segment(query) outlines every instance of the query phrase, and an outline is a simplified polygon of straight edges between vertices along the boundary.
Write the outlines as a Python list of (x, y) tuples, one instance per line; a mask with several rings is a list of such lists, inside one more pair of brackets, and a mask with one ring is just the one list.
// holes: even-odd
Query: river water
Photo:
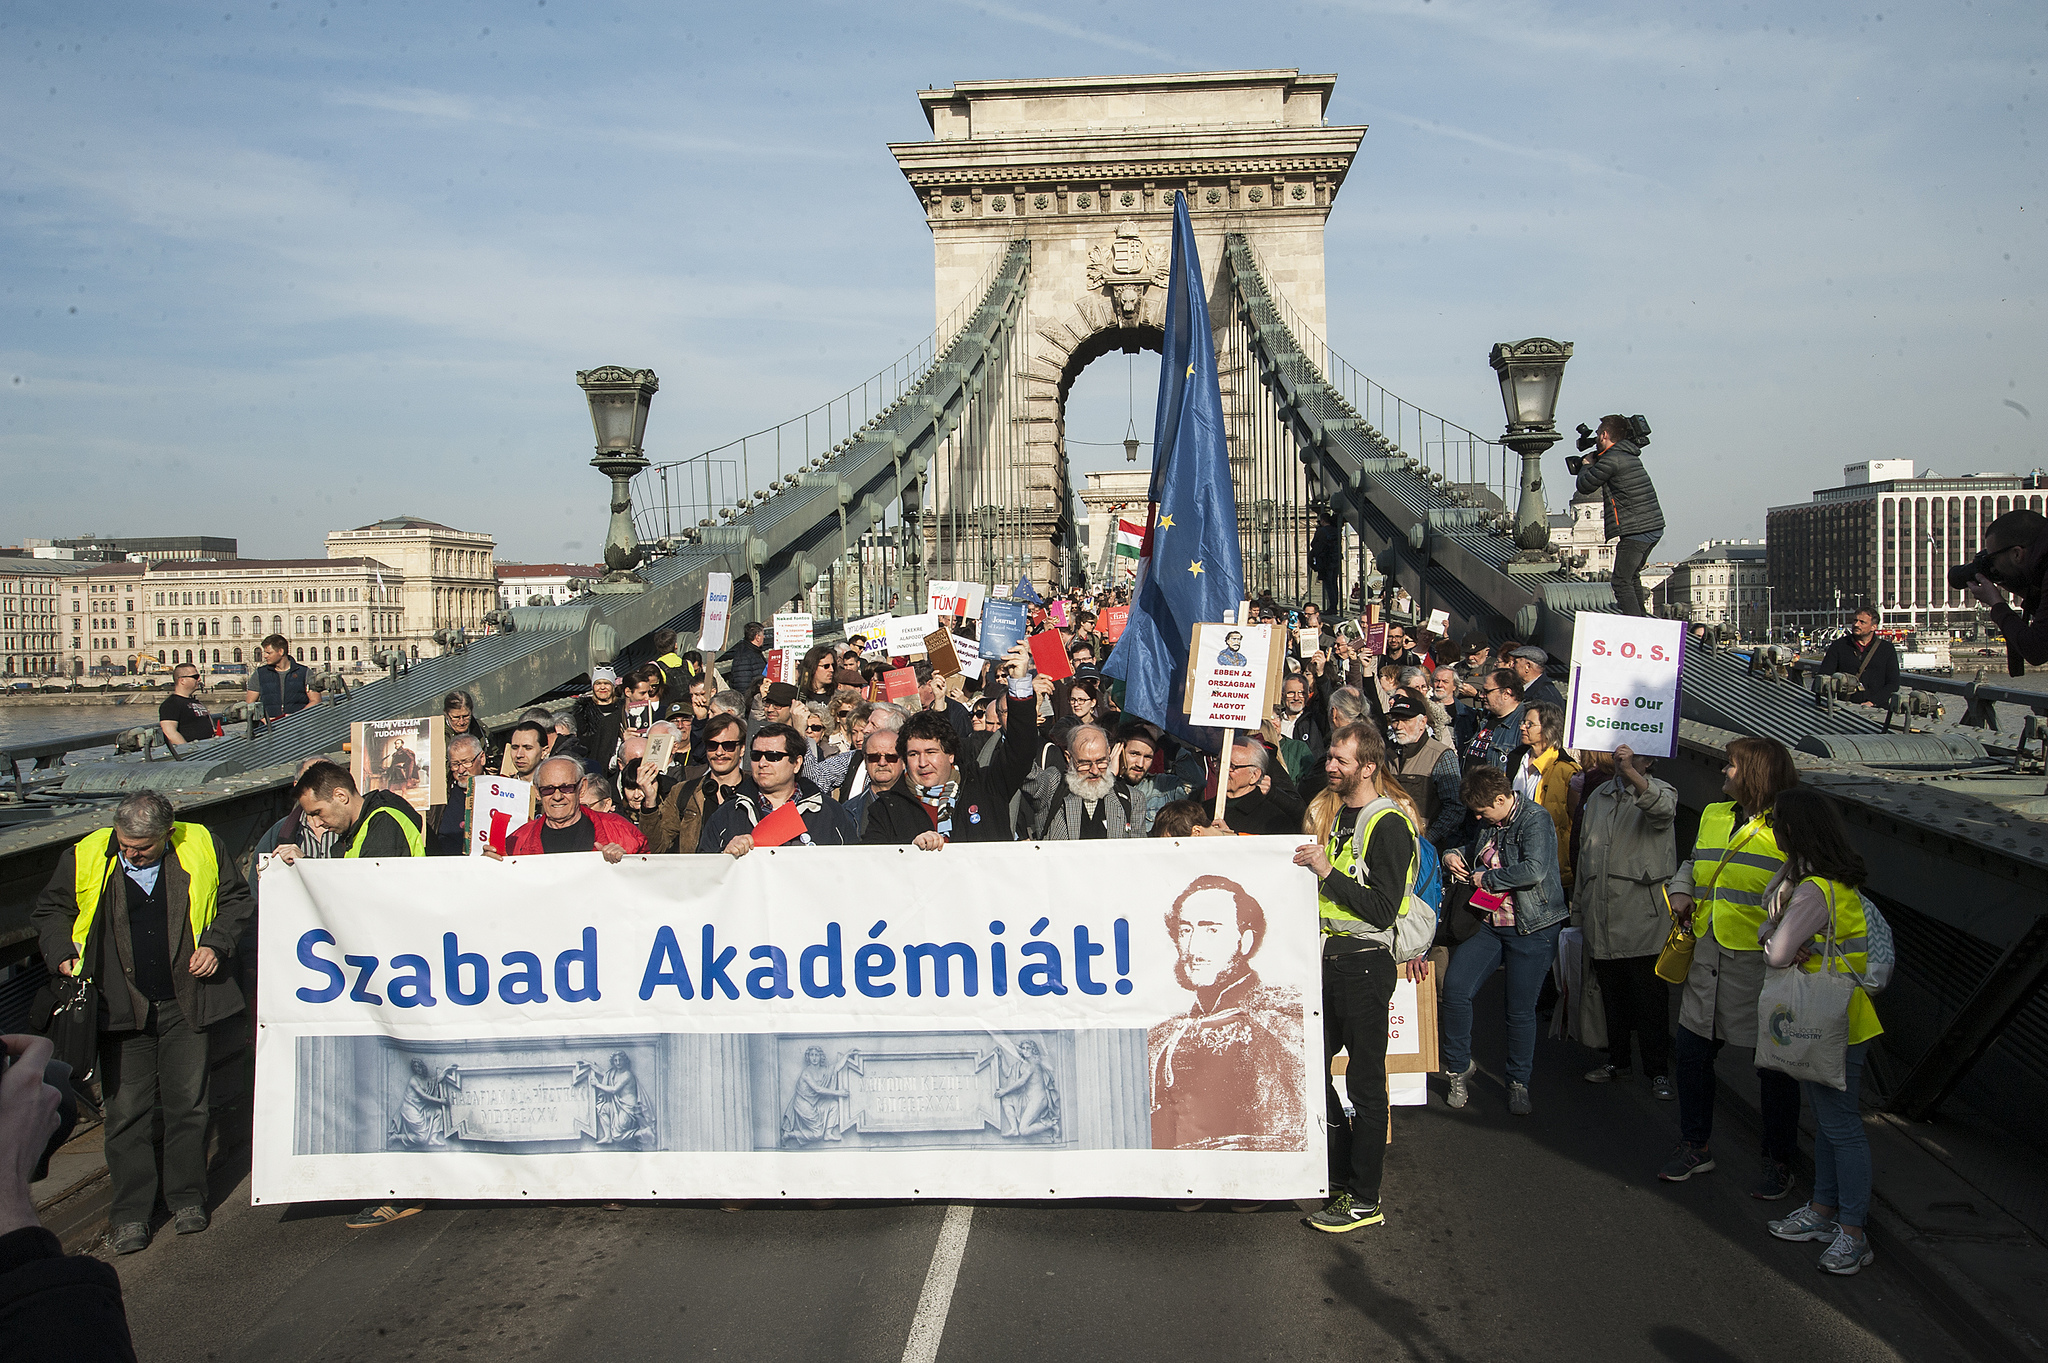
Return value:
[(108, 731), (154, 724), (163, 693), (145, 693), (128, 705), (0, 705), (0, 752), (19, 744), (39, 743)]

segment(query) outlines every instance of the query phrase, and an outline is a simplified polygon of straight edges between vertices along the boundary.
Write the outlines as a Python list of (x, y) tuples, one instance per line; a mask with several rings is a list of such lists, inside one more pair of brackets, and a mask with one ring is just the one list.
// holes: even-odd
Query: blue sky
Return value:
[[(1946, 472), (2048, 465), (2048, 379), (2044, 379), (2042, 82), (2048, 15), (2038, 3), (1609, 5), (1410, 0), (1261, 5), (931, 3), (690, 6), (531, 0), (256, 0), (80, 6), (13, 0), (0, 16), (0, 542), (71, 533), (236, 535), (248, 556), (318, 555), (323, 533), (404, 511), (494, 533), (506, 559), (590, 555), (602, 540), (603, 496), (574, 370), (614, 361), (658, 370), (649, 453), (680, 458), (793, 414), (863, 379), (931, 329), (930, 235), (884, 144), (929, 136), (912, 92), (958, 79), (1261, 67), (1337, 72), (1330, 122), (1372, 126), (1328, 225), (1330, 341), (1393, 391), (1484, 432), (1499, 429), (1489, 345), (1538, 333), (1575, 342), (1560, 418), (1644, 411), (1658, 431), (1651, 458), (1672, 526), (1660, 557), (1710, 535), (1761, 536), (1764, 508), (1838, 481), (1844, 461), (1903, 456)], [(1074, 441), (1122, 438), (1127, 374), (1113, 355), (1082, 376), (1068, 426)], [(1139, 361), (1138, 426), (1148, 435), (1152, 361)], [(1076, 468), (1121, 463), (1121, 451), (1077, 449)]]

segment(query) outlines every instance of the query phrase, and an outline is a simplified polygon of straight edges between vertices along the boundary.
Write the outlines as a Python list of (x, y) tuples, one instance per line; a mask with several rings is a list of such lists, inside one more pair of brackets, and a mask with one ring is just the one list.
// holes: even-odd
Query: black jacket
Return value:
[(2020, 610), (2003, 603), (1990, 608), (1991, 617), (2007, 641), (2009, 676), (2023, 676), (2026, 664), (2048, 663), (2048, 616), (2042, 612), (2043, 601), (2048, 599), (2048, 535), (2044, 535), (2027, 548), (2021, 563), (2020, 576), (2027, 585), (2020, 593)]
[(959, 784), (953, 809), (951, 842), (1013, 841), (1016, 836), (1011, 814), (1013, 798), (1019, 793), (1042, 746), (1037, 738), (1036, 697), (1013, 698), (1006, 704), (1004, 740), (994, 746), (988, 766), (975, 765), (973, 757), (985, 744), (985, 735), (972, 734), (963, 740), (955, 761)]
[(865, 795), (859, 820), (859, 842), (868, 845), (909, 845), (921, 833), (933, 831), (934, 823), (929, 812), (903, 779), (886, 791), (869, 790)]
[(422, 815), (405, 801), (387, 791), (372, 791), (362, 797), (362, 805), (357, 821), (337, 837), (334, 854), (337, 858), (347, 857), (359, 831), (363, 831), (363, 842), (355, 854), (362, 859), (412, 856), (409, 842), (391, 817), (372, 818), (365, 832), (363, 820), (370, 819), (373, 811), (387, 808), (415, 828), (423, 828)]
[(1576, 481), (1576, 496), (1583, 497), (1597, 493), (1602, 501), (1605, 538), (1662, 531), (1666, 526), (1652, 482), (1642, 462), (1640, 448), (1628, 440), (1617, 440), (1603, 454), (1583, 460)]
[(0, 1237), (0, 1337), (8, 1341), (9, 1357), (25, 1360), (65, 1359), (69, 1363), (136, 1363), (118, 1277), (112, 1267), (88, 1256), (64, 1256), (59, 1238), (41, 1226), (27, 1226)]
[[(733, 839), (751, 833), (756, 824), (770, 812), (765, 798), (756, 788), (753, 792), (741, 791), (726, 800), (706, 821), (696, 849), (700, 853), (722, 853)], [(842, 806), (799, 777), (793, 796), (804, 822), (809, 845), (839, 846), (856, 843), (855, 831)]]
[(728, 664), (727, 678), (731, 688), (750, 698), (759, 687), (765, 674), (766, 666), (765, 656), (759, 647), (743, 640), (733, 645), (719, 660)]
[(1837, 673), (1860, 674), (1861, 688), (1844, 698), (1855, 703), (1869, 702), (1879, 706), (1884, 706), (1898, 690), (1900, 669), (1897, 652), (1890, 640), (1874, 635), (1867, 650), (1859, 650), (1853, 635), (1846, 635), (1829, 646), (1818, 669), (1823, 676)]
[(603, 771), (611, 766), (619, 745), (623, 715), (623, 701), (616, 695), (609, 705), (600, 705), (592, 695), (581, 696), (574, 702), (573, 713), (578, 737), (583, 744), (593, 769)]

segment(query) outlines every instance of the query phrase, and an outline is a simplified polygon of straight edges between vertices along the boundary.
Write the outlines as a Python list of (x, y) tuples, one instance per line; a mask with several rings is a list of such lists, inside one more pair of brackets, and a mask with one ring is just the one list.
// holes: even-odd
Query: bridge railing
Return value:
[(634, 494), (636, 531), (644, 540), (666, 539), (718, 516), (719, 511), (818, 460), (870, 425), (884, 409), (918, 386), (987, 294), (1001, 266), (1000, 260), (988, 267), (955, 308), (927, 337), (858, 385), (798, 415), (686, 459), (654, 465), (637, 476)]
[(1488, 493), (1500, 507), (1512, 510), (1519, 498), (1519, 459), (1501, 444), (1391, 392), (1339, 355), (1315, 329), (1309, 326), (1272, 282), (1276, 278), (1248, 237), (1245, 243), (1267, 285), (1267, 295), (1307, 357), (1355, 416), (1380, 433), (1400, 453), (1418, 457), (1425, 470), (1441, 473), (1447, 483)]

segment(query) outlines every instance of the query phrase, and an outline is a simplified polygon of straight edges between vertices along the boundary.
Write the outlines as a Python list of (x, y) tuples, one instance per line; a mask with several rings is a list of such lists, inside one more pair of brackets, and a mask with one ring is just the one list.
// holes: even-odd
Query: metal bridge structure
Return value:
[[(1321, 226), (1364, 129), (1325, 129), (1319, 115), (1331, 79), (1287, 72), (1109, 82), (1026, 82), (923, 93), (938, 140), (896, 149), (938, 242), (939, 324), (927, 340), (862, 384), (797, 416), (694, 457), (645, 469), (632, 488), (644, 588), (497, 613), (493, 631), (338, 695), (285, 721), (179, 749), (70, 764), (0, 825), (0, 972), (34, 955), (28, 915), (65, 846), (109, 820), (113, 796), (155, 788), (246, 853), (281, 812), (298, 763), (341, 750), (353, 721), (438, 714), (446, 692), (469, 691), (484, 717), (507, 723), (521, 707), (578, 688), (596, 664), (637, 662), (663, 628), (694, 646), (709, 574), (733, 576), (732, 620), (763, 620), (787, 602), (812, 606), (823, 639), (861, 613), (921, 613), (928, 578), (1067, 585), (1083, 571), (1062, 444), (1064, 396), (1085, 364), (1115, 350), (1158, 348), (1165, 291), (1156, 224), (1186, 194), (1204, 254), (1249, 590), (1306, 598), (1310, 507), (1327, 506), (1345, 527), (1348, 583), (1378, 578), (1451, 617), (1451, 636), (1518, 637), (1567, 657), (1576, 614), (1614, 608), (1608, 584), (1576, 579), (1564, 565), (1510, 573), (1514, 457), (1499, 444), (1385, 391), (1333, 352), (1322, 335)], [(1829, 704), (1739, 654), (1709, 649), (1687, 655), (1681, 752), (1666, 768), (1691, 816), (1717, 798), (1724, 744), (1741, 733), (1775, 736), (1798, 750), (1811, 778), (1843, 805), (1912, 965), (1892, 1007), (1879, 1082), (1924, 1116), (1973, 1073), (2048, 1103), (2048, 838), (2041, 820), (2041, 764), (1999, 746), (1991, 700), (1969, 709), (1979, 726), (1942, 735), (1893, 733), (1885, 716)], [(1045, 137), (1065, 179), (1042, 179), (1025, 161), (1035, 142), (1002, 122), (1057, 101), (1067, 121), (1127, 119), (1142, 84), (1178, 81), (1174, 118), (1201, 109), (1199, 96), (1278, 90), (1268, 125), (1169, 126)], [(2048, 713), (2048, 700), (2007, 693), (1996, 699)]]

